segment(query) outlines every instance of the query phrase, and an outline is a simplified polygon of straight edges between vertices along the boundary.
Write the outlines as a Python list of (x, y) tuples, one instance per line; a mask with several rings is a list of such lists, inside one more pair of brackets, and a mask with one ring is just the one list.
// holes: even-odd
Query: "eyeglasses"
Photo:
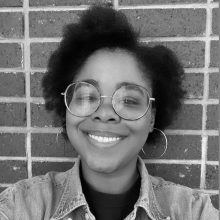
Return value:
[(113, 96), (107, 96), (101, 95), (98, 89), (93, 85), (86, 82), (76, 82), (78, 83), (73, 83), (69, 85), (66, 89), (64, 93), (60, 93), (65, 96), (64, 97), (65, 104), (69, 112), (74, 115), (80, 117), (84, 117), (92, 115), (96, 111), (97, 111), (99, 107), (102, 103), (104, 98), (112, 98), (112, 104), (113, 108), (117, 115), (124, 119), (129, 120), (135, 120), (139, 119), (145, 115), (148, 110), (150, 105), (150, 101), (155, 101), (155, 99), (150, 97), (148, 91), (144, 88), (140, 86), (134, 85), (129, 84), (121, 87), (114, 92)]

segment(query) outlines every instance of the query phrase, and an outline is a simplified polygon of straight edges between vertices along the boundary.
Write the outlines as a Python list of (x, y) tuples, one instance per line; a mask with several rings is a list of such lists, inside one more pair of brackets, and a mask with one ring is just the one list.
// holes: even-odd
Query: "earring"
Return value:
[[(163, 153), (158, 157), (149, 157), (148, 154), (146, 154), (143, 148), (144, 148), (144, 147), (141, 149), (145, 156), (151, 159), (154, 159), (152, 158), (157, 159), (158, 159), (162, 157), (166, 152), (167, 148), (167, 142), (168, 144), (167, 138), (164, 132), (159, 129), (155, 128), (153, 129), (158, 131), (164, 136), (165, 140), (165, 144)], [(155, 149), (157, 147), (155, 146), (148, 146), (149, 149), (150, 147)]]
[(58, 131), (56, 135), (56, 142), (58, 147), (60, 147), (59, 144), (58, 140), (58, 136), (61, 132), (62, 134), (63, 127), (67, 124), (65, 124), (61, 126)]

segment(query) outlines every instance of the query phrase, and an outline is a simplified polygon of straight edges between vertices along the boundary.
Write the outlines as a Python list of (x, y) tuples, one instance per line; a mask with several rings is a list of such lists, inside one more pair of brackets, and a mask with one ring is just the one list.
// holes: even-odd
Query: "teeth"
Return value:
[(122, 138), (116, 137), (107, 137), (97, 136), (89, 134), (88, 134), (90, 138), (91, 138), (99, 142), (107, 143), (112, 142), (114, 142), (119, 140)]

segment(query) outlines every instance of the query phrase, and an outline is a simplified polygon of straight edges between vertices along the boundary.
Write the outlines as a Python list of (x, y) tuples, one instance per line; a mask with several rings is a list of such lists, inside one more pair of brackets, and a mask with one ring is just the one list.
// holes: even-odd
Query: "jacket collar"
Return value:
[[(69, 172), (69, 174), (66, 185), (58, 206), (54, 214), (51, 219), (61, 219), (69, 213), (81, 206), (86, 210), (88, 206), (84, 195), (82, 189), (80, 178), (80, 156), (75, 160), (75, 164)], [(135, 205), (135, 209), (133, 211), (133, 215), (136, 215), (136, 211), (138, 207), (142, 207), (146, 211), (147, 215), (153, 219), (166, 219), (166, 217), (162, 214), (156, 201), (156, 198), (154, 193), (153, 186), (151, 180), (151, 176), (149, 175), (144, 162), (139, 156), (138, 158), (138, 168), (141, 178), (141, 184), (140, 195)]]

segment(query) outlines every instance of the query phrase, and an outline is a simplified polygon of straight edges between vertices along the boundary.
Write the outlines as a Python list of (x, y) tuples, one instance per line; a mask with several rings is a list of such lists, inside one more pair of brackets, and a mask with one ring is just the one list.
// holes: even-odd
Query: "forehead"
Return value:
[(90, 79), (94, 80), (98, 82), (100, 87), (112, 87), (116, 88), (119, 83), (126, 82), (132, 84), (140, 85), (145, 88), (150, 92), (151, 90), (151, 86), (150, 82), (144, 75), (139, 64), (134, 56), (130, 53), (124, 50), (120, 49), (109, 50), (105, 49), (106, 50), (99, 50), (94, 53), (87, 59), (85, 63), (80, 70), (75, 80), (76, 81), (81, 81), (85, 80)]

